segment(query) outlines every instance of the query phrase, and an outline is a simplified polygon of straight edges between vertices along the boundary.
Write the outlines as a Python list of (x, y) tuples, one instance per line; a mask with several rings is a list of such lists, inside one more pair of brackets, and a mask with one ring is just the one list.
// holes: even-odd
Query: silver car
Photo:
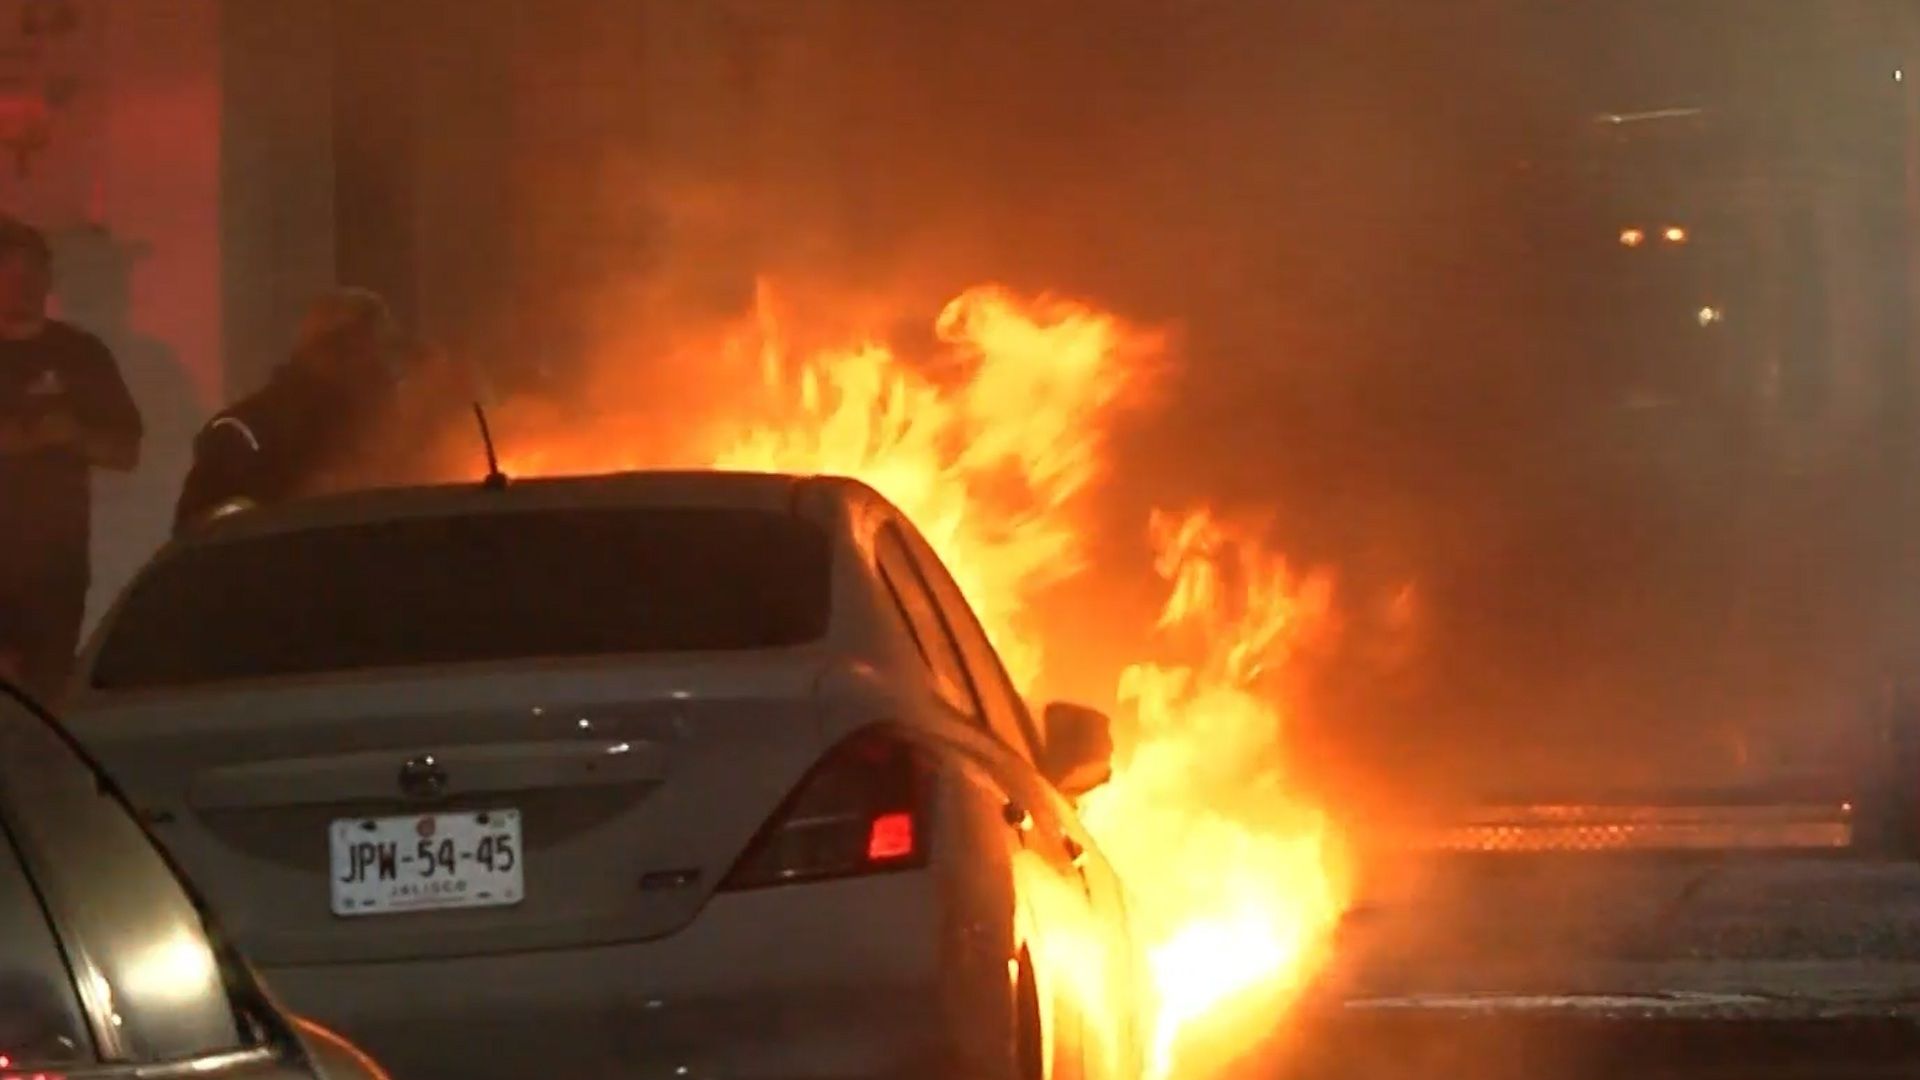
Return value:
[(1110, 746), (1104, 717), (1067, 705), (1031, 717), (956, 584), (907, 518), (870, 489), (845, 479), (688, 472), (373, 491), (238, 513), (188, 535), (144, 569), (103, 623), (72, 706), (72, 730), (119, 775), (165, 845), (204, 883), (248, 951), (293, 1005), (361, 1041), (400, 1076), (1135, 1077), (1139, 1071), (1135, 962), (1118, 883), (1076, 815), (1072, 798), (1106, 779)]
[(221, 935), (195, 895), (131, 815), (114, 787), (38, 709), (11, 687), (0, 686), (0, 1079), (47, 1080), (58, 1077), (368, 1080), (385, 1076), (372, 1061), (337, 1034), (283, 1012)]

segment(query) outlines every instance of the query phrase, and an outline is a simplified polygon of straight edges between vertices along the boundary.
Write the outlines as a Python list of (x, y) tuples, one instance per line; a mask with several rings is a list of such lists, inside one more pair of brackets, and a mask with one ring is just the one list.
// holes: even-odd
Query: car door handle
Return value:
[(1003, 818), (1007, 825), (1022, 833), (1029, 831), (1033, 826), (1033, 818), (1020, 804), (1009, 799), (1002, 805)]

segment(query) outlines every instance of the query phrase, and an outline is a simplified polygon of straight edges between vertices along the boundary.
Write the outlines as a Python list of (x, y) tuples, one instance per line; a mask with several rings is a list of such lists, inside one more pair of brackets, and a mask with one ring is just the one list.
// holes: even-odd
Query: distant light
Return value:
[(1645, 233), (1640, 228), (1628, 228), (1621, 231), (1619, 235), (1619, 242), (1624, 246), (1631, 248), (1640, 246), (1645, 241)]
[(1899, 83), (1904, 82), (1904, 69), (1896, 68), (1893, 72), (1893, 81)]
[(1675, 225), (1666, 228), (1663, 232), (1663, 237), (1666, 242), (1676, 244), (1686, 243), (1689, 235), (1687, 230), (1683, 227)]
[(1701, 307), (1696, 314), (1699, 325), (1704, 328), (1723, 321), (1724, 314), (1721, 309), (1710, 305)]

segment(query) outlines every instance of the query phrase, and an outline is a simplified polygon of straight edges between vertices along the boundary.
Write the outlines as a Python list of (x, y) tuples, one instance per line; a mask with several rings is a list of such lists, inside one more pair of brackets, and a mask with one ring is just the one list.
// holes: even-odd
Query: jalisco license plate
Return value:
[(332, 912), (343, 917), (440, 909), (516, 905), (524, 896), (524, 852), (519, 811), (503, 810), (334, 820), (330, 828)]

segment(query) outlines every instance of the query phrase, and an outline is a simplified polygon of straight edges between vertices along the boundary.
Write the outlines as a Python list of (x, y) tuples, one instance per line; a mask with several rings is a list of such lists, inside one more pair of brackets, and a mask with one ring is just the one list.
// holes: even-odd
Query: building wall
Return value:
[(216, 0), (56, 0), (0, 2), (0, 149), (0, 208), (45, 228), (56, 246), (58, 313), (102, 337), (114, 351), (149, 428), (143, 461), (133, 475), (103, 475), (96, 486), (95, 611), (163, 538), (193, 429), (221, 392), (223, 347), (220, 224), (221, 98), (219, 72), (219, 9)]
[(511, 149), (517, 137), (512, 125), (515, 95), (509, 77), (518, 35), (517, 21), (531, 5), (465, 0), (416, 0), (412, 5), (421, 41), (413, 63), (414, 140), (407, 164), (413, 170), (410, 260), (412, 318), (418, 332), (460, 355), (498, 362), (512, 327), (513, 312), (526, 300), (507, 288), (513, 262), (509, 207)]
[(335, 4), (330, 0), (221, 0), (220, 54), (210, 68), (218, 72), (221, 94), (220, 231), (225, 352), (219, 397), (230, 398), (259, 387), (284, 355), (299, 315), (315, 291), (333, 282), (336, 276), (334, 67), (331, 47)]

